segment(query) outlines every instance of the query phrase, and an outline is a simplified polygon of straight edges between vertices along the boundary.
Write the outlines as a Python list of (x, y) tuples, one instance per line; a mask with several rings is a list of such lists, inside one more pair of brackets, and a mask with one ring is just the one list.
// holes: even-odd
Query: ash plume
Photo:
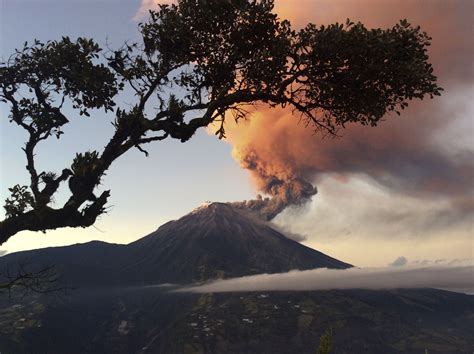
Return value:
[[(254, 182), (256, 190), (271, 197), (242, 202), (240, 206), (255, 210), (263, 210), (269, 219), (282, 211), (285, 207), (293, 204), (300, 205), (311, 199), (313, 194), (304, 192), (293, 197), (291, 184), (296, 184), (295, 190), (310, 191), (301, 185), (320, 183), (327, 176), (333, 176), (344, 183), (357, 176), (369, 179), (375, 187), (405, 198), (423, 201), (437, 201), (451, 205), (442, 214), (442, 218), (432, 218), (430, 224), (436, 225), (441, 221), (448, 226), (473, 217), (474, 213), (474, 171), (472, 135), (474, 131), (471, 118), (474, 109), (471, 102), (473, 75), (471, 64), (473, 52), (469, 40), (473, 35), (471, 16), (474, 3), (457, 0), (449, 2), (437, 0), (431, 2), (429, 7), (421, 6), (416, 2), (408, 2), (401, 5), (398, 1), (389, 0), (379, 5), (371, 1), (348, 0), (343, 7), (329, 0), (302, 0), (303, 6), (295, 8), (290, 0), (277, 0), (276, 11), (280, 16), (289, 19), (299, 27), (310, 21), (319, 24), (343, 21), (348, 17), (354, 20), (359, 20), (371, 27), (388, 27), (409, 14), (409, 22), (420, 25), (433, 39), (429, 52), (430, 60), (433, 64), (441, 85), (445, 90), (440, 99), (423, 102), (413, 102), (401, 117), (391, 116), (374, 128), (349, 124), (340, 133), (343, 137), (334, 139), (321, 139), (308, 129), (287, 109), (272, 109), (262, 106), (246, 121), (235, 125), (229, 122), (226, 128), (227, 140), (234, 148), (234, 157), (244, 169), (248, 170)], [(456, 33), (456, 42), (448, 38), (452, 33)]]
[(240, 152), (242, 167), (252, 172), (259, 190), (270, 197), (263, 197), (259, 194), (256, 199), (239, 202), (230, 203), (233, 207), (252, 211), (264, 220), (270, 221), (288, 206), (293, 205), (301, 205), (309, 201), (317, 193), (317, 189), (307, 180), (295, 171), (293, 167), (289, 165), (283, 166), (271, 160), (262, 160), (255, 151), (250, 150), (246, 152)]

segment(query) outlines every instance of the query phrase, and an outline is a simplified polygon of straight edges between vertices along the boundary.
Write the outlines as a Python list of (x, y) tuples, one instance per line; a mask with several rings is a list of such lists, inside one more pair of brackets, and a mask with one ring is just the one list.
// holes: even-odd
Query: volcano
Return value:
[(192, 282), (265, 273), (276, 273), (299, 269), (328, 268), (343, 269), (351, 266), (288, 238), (269, 224), (252, 214), (225, 203), (206, 203), (179, 219), (164, 224), (154, 232), (128, 245), (110, 244), (96, 241), (64, 247), (58, 247), (15, 253), (2, 258), (1, 263), (8, 262), (11, 268), (25, 260), (37, 267), (53, 264), (70, 286), (116, 286), (147, 285), (163, 283), (183, 284)]
[(253, 215), (224, 203), (209, 203), (201, 206), (178, 220), (166, 223), (155, 232), (129, 245), (131, 257), (127, 267), (145, 283), (158, 282), (187, 282), (265, 273), (279, 273), (297, 269), (328, 268), (343, 269), (351, 266), (288, 238), (273, 228), (270, 224), (259, 219)]

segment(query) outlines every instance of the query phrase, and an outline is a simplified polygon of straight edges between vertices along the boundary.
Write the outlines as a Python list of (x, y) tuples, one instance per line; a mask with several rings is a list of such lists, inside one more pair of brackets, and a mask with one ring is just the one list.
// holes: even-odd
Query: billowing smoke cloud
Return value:
[[(427, 3), (408, 1), (401, 5), (398, 1), (387, 0), (383, 2), (350, 0), (340, 1), (316, 0), (304, 0), (296, 7), (288, 0), (278, 0), (276, 4), (276, 11), (283, 17), (288, 17), (298, 26), (310, 21), (319, 24), (343, 21), (348, 17), (374, 27), (388, 27), (408, 16), (410, 22), (421, 25), (433, 38), (433, 44), (430, 50), (430, 59), (445, 91), (442, 97), (433, 101), (413, 102), (400, 118), (396, 115), (390, 116), (375, 129), (354, 124), (341, 131), (342, 137), (322, 139), (307, 128), (288, 110), (259, 107), (249, 120), (236, 125), (230, 123), (227, 129), (228, 140), (234, 147), (234, 156), (244, 168), (249, 170), (257, 190), (272, 197), (272, 199), (259, 199), (239, 204), (255, 210), (263, 210), (263, 214), (271, 219), (288, 205), (301, 205), (310, 199), (314, 193), (311, 184), (316, 183), (327, 175), (338, 176), (342, 180), (358, 175), (368, 176), (376, 186), (413, 198), (449, 200), (450, 207), (441, 214), (443, 220), (453, 215), (449, 222), (474, 217), (473, 186), (474, 168), (472, 136), (474, 129), (471, 119), (474, 109), (471, 103), (473, 74), (470, 62), (472, 58), (472, 46), (469, 41), (473, 34), (470, 14), (474, 9), (474, 3), (463, 1), (431, 1)], [(293, 189), (302, 192), (293, 194)], [(456, 40), (450, 39), (455, 34)]]
[(312, 196), (316, 194), (317, 190), (310, 182), (304, 179), (302, 175), (295, 171), (291, 165), (281, 166), (277, 163), (282, 161), (262, 160), (259, 154), (252, 151), (245, 151), (237, 157), (240, 161), (242, 167), (249, 170), (256, 178), (255, 180), (260, 191), (272, 197), (270, 198), (264, 198), (260, 195), (254, 200), (232, 203), (234, 207), (251, 210), (266, 220), (271, 220), (289, 205), (301, 205), (310, 200)]
[(412, 267), (364, 268), (352, 268), (344, 270), (318, 269), (302, 271), (291, 271), (287, 273), (273, 274), (264, 274), (224, 280), (218, 280), (207, 284), (183, 288), (177, 291), (202, 293), (221, 292), (275, 291), (301, 291), (343, 289), (375, 289), (426, 288), (435, 288), (470, 293), (474, 293), (474, 268), (472, 260), (467, 264), (455, 264), (448, 266)]

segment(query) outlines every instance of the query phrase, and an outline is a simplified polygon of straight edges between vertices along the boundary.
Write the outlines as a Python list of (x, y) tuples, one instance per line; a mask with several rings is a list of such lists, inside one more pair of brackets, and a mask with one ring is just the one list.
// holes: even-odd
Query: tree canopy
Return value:
[[(273, 13), (273, 0), (179, 0), (176, 5), (161, 5), (157, 11), (151, 11), (148, 21), (139, 25), (142, 43), (125, 44), (117, 50), (104, 50), (92, 39), (80, 38), (73, 40), (67, 37), (43, 43), (37, 40), (18, 49), (7, 61), (0, 64), (0, 100), (9, 107), (9, 120), (25, 130), (29, 137), (24, 147), (30, 181), (30, 186), (17, 185), (10, 188), (11, 195), (5, 203), (6, 217), (0, 224), (0, 244), (22, 230), (41, 231), (63, 227), (89, 227), (104, 212), (110, 194), (108, 190), (96, 196), (94, 192), (105, 173), (115, 160), (134, 147), (144, 152), (144, 145), (167, 138), (187, 142), (199, 128), (218, 122), (216, 136), (225, 138), (225, 121), (230, 117), (238, 120), (246, 117), (245, 107), (250, 104), (263, 104), (290, 108), (303, 117), (308, 126), (317, 131), (332, 134), (349, 122), (375, 126), (387, 112), (401, 113), (410, 100), (441, 94), (427, 52), (431, 38), (418, 27), (413, 27), (405, 20), (388, 29), (368, 29), (362, 24), (349, 21), (325, 26), (311, 24), (297, 30)], [(78, 152), (73, 161), (61, 171), (39, 171), (35, 164), (35, 148), (45, 140), (53, 137), (62, 138), (63, 127), (70, 122), (63, 109), (66, 102), (84, 116), (99, 115), (98, 110), (115, 112), (114, 133), (107, 141), (103, 150)], [(65, 205), (54, 205), (53, 197), (63, 183), (69, 184), (70, 196)], [(136, 99), (135, 104), (119, 106), (118, 95), (122, 90), (132, 90)], [(173, 89), (185, 94), (179, 96), (172, 94)]]

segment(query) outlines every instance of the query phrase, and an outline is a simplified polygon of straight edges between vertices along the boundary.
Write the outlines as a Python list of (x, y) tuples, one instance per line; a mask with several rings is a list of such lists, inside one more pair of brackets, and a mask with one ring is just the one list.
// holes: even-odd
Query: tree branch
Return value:
[(34, 209), (17, 216), (7, 218), (0, 222), (0, 244), (4, 243), (12, 236), (19, 232), (24, 230), (37, 231), (53, 230), (58, 228), (67, 227), (87, 227), (94, 224), (98, 216), (104, 213), (107, 201), (110, 195), (110, 191), (104, 191), (96, 201), (87, 206), (81, 211), (75, 209), (75, 205), (66, 205), (60, 209), (55, 209), (48, 207), (43, 208), (39, 210)]

